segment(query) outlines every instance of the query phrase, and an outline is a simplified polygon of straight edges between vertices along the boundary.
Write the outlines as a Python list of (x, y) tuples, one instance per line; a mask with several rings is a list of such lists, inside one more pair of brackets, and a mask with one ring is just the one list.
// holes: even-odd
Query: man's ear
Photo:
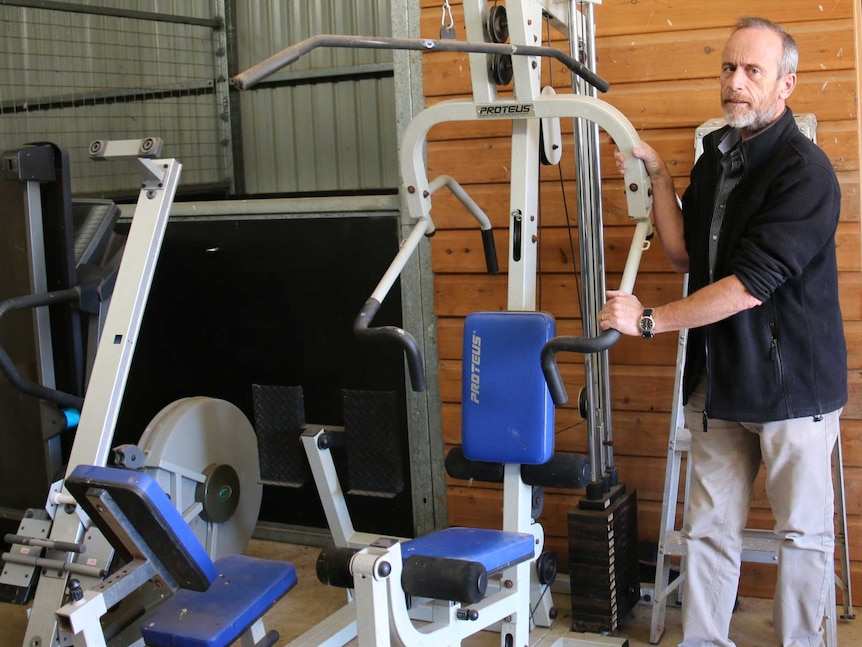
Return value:
[(780, 82), (781, 86), (780, 91), (780, 97), (785, 100), (791, 95), (796, 86), (797, 80), (797, 76), (795, 73), (791, 73), (784, 76)]

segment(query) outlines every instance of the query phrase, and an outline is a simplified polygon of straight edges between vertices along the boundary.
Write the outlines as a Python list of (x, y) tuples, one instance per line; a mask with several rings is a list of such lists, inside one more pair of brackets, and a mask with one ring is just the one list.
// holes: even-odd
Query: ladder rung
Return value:
[[(778, 551), (782, 539), (772, 531), (755, 529), (744, 529), (743, 534), (742, 562), (776, 563), (778, 559)], [(686, 542), (680, 531), (666, 532), (663, 548), (663, 554), (667, 556), (672, 555), (683, 556), (687, 554)], [(836, 535), (836, 547), (844, 546), (844, 535)]]
[(675, 436), (672, 440), (670, 450), (678, 452), (688, 452), (690, 449), (690, 438), (691, 440), (690, 430), (686, 427), (678, 427), (676, 431)]
[(682, 533), (678, 531), (670, 531), (665, 534), (664, 542), (663, 546), (659, 546), (659, 550), (665, 555), (684, 555), (687, 553), (687, 549), (685, 540), (682, 536)]

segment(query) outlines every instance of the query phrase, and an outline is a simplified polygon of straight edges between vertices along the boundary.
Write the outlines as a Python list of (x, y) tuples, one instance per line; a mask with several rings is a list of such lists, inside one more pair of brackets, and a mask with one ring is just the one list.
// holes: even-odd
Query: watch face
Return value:
[(644, 314), (639, 321), (639, 327), (641, 331), (644, 338), (651, 338), (653, 335), (652, 331), (655, 324), (654, 320), (651, 315), (651, 310), (647, 310)]

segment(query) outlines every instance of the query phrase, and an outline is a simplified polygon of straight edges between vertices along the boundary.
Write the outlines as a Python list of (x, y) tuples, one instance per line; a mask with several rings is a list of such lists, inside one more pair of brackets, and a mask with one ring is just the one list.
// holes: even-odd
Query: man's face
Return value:
[(731, 35), (722, 53), (721, 87), (721, 97), (725, 120), (732, 126), (740, 130), (743, 138), (755, 134), (778, 119), (783, 113), (786, 99), (795, 87), (796, 74), (789, 74), (779, 77), (779, 64), (783, 49), (780, 36), (771, 30), (760, 28), (744, 28)]

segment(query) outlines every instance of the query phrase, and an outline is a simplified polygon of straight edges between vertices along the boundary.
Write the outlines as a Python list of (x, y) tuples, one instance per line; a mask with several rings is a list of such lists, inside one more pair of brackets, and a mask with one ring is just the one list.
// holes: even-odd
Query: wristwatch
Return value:
[(655, 321), (652, 315), (654, 310), (651, 308), (645, 308), (639, 322), (639, 327), (643, 339), (650, 339), (655, 336), (653, 332)]

